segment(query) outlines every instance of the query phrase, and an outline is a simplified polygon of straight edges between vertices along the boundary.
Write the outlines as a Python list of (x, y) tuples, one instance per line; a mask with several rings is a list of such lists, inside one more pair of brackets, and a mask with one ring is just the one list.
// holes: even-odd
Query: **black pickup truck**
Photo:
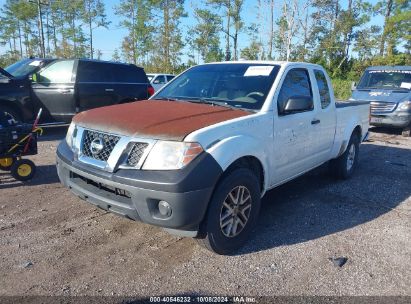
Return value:
[(29, 122), (33, 121), (39, 109), (43, 107), (43, 113), (41, 123), (56, 124), (69, 123), (75, 114), (82, 111), (98, 107), (146, 99), (155, 92), (148, 80), (143, 68), (130, 64), (116, 63), (97, 60), (77, 59), (25, 59), (4, 69), (0, 69), (0, 111), (6, 113), (17, 121)]

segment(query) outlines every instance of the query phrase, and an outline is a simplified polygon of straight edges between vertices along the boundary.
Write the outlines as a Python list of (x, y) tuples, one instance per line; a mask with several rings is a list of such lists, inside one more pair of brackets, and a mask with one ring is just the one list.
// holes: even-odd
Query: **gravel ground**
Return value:
[[(55, 151), (60, 139), (64, 137), (65, 129), (49, 129), (39, 144), (39, 155), (30, 158), (39, 166), (34, 180), (24, 184), (15, 181), (6, 173), (0, 173), (0, 295), (115, 295), (142, 296), (188, 294), (227, 295), (375, 295), (411, 295), (411, 138), (403, 138), (399, 134), (379, 129), (372, 130), (371, 141), (361, 146), (360, 168), (350, 181), (336, 181), (328, 177), (325, 165), (266, 194), (257, 226), (249, 242), (238, 254), (231, 256), (217, 256), (199, 247), (194, 240), (174, 237), (158, 228), (135, 222), (99, 210), (77, 198), (59, 184), (55, 167)], [(329, 259), (343, 257), (349, 259), (341, 268)]]

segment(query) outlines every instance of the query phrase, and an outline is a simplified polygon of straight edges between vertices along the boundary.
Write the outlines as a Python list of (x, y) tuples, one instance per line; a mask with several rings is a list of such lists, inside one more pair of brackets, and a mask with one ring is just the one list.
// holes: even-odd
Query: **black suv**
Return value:
[[(155, 92), (148, 80), (143, 68), (133, 65), (95, 60), (79, 59), (46, 59), (26, 59), (23, 63), (19, 62), (0, 71), (0, 111), (7, 113), (16, 120), (27, 122), (33, 121), (39, 109), (43, 108), (41, 123), (53, 123), (57, 124), (68, 123), (76, 113), (93, 108), (138, 100), (147, 99)], [(28, 71), (24, 75), (16, 73), (17, 70), (22, 71)], [(13, 68), (17, 63), (21, 63), (19, 69)], [(38, 67), (31, 71), (30, 67)]]

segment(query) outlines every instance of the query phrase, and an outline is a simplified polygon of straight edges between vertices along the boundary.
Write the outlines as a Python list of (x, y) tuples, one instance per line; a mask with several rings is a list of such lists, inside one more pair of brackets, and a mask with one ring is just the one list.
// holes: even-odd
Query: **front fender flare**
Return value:
[(268, 156), (269, 154), (264, 144), (256, 138), (245, 135), (239, 135), (226, 138), (215, 143), (206, 150), (214, 158), (224, 171), (233, 163), (240, 158), (249, 156), (254, 157), (260, 162), (263, 170), (264, 179), (263, 192), (268, 188), (269, 178), (269, 163)]

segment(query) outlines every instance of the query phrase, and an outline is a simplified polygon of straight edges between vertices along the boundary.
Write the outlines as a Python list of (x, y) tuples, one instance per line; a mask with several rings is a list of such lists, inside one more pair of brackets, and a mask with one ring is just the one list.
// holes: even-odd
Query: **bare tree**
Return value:
[(284, 0), (282, 10), (282, 25), (284, 34), (281, 38), (284, 45), (286, 56), (285, 55), (286, 62), (290, 60), (292, 44), (295, 37), (298, 31), (298, 20), (299, 0)]
[(269, 36), (268, 47), (269, 45), (268, 54), (268, 58), (270, 59), (274, 58), (272, 56), (273, 51), (274, 37), (274, 21), (275, 23), (274, 16), (274, 10), (275, 4), (274, 0), (268, 0), (269, 2), (269, 16), (270, 14), (269, 21), (270, 26), (269, 31)]

